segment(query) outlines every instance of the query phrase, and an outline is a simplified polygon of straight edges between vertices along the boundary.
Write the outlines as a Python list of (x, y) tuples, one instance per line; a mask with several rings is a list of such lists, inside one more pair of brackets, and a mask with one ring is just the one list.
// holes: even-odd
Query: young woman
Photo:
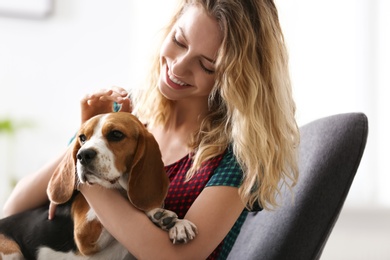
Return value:
[[(174, 211), (181, 217), (192, 221), (198, 228), (198, 236), (186, 245), (174, 245), (169, 241), (167, 233), (154, 226), (144, 213), (136, 209), (114, 190), (108, 190), (96, 185), (91, 186), (81, 185), (80, 190), (94, 209), (105, 227), (119, 241), (138, 259), (223, 259), (227, 257), (249, 210), (269, 209), (277, 206), (276, 196), (281, 185), (294, 185), (297, 179), (296, 150), (299, 140), (298, 128), (295, 121), (295, 105), (292, 97), (288, 67), (288, 59), (282, 32), (279, 24), (277, 10), (272, 0), (183, 0), (168, 26), (165, 35), (150, 72), (147, 86), (134, 94), (131, 105), (124, 89), (114, 88), (97, 92), (84, 98), (81, 102), (83, 122), (95, 115), (112, 111), (114, 102), (121, 104), (121, 110), (134, 113), (144, 122), (159, 144), (171, 183), (164, 207)], [(13, 214), (47, 202), (46, 187), (51, 174), (60, 158), (36, 173), (21, 180), (11, 195), (4, 209), (6, 214)], [(21, 192), (26, 190), (35, 191), (35, 196), (24, 197), (28, 192)]]

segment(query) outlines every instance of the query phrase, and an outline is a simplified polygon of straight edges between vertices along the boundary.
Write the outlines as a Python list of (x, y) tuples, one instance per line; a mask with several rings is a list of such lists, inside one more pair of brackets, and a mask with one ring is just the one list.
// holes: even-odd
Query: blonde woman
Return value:
[[(159, 144), (166, 170), (171, 183), (164, 207), (174, 211), (181, 217), (192, 221), (198, 228), (198, 236), (186, 245), (172, 245), (166, 233), (153, 225), (144, 213), (133, 207), (118, 192), (97, 186), (81, 186), (80, 190), (87, 199), (108, 231), (139, 259), (226, 259), (249, 210), (273, 209), (277, 204), (276, 197), (281, 185), (293, 186), (297, 179), (296, 150), (299, 140), (298, 128), (295, 121), (295, 105), (292, 97), (288, 66), (288, 58), (275, 4), (272, 0), (183, 0), (167, 27), (160, 47), (154, 59), (147, 86), (134, 93), (131, 105), (125, 89), (117, 88), (102, 90), (87, 96), (81, 101), (83, 122), (94, 115), (112, 111), (114, 102), (122, 105), (120, 110), (134, 113), (144, 122)], [(40, 171), (24, 179), (18, 184), (5, 207), (5, 214), (13, 214), (47, 202), (46, 187), (52, 171), (59, 160), (50, 163)], [(34, 197), (24, 198), (22, 190), (39, 188)]]

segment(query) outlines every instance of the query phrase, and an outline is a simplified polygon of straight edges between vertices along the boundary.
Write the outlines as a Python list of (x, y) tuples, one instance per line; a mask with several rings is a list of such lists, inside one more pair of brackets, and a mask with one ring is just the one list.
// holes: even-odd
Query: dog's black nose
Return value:
[(80, 150), (77, 154), (77, 158), (80, 162), (82, 165), (86, 165), (90, 164), (91, 161), (96, 157), (97, 153), (95, 150), (91, 149), (86, 149), (84, 150)]

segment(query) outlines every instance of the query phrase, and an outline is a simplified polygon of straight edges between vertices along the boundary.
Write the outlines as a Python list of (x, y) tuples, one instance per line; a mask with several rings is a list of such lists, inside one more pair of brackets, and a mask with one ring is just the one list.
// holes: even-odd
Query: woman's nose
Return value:
[(178, 57), (176, 57), (175, 61), (174, 59), (171, 66), (171, 70), (173, 74), (179, 76), (183, 76), (187, 74), (190, 70), (190, 67), (191, 63), (190, 59), (187, 54), (186, 56), (185, 54)]

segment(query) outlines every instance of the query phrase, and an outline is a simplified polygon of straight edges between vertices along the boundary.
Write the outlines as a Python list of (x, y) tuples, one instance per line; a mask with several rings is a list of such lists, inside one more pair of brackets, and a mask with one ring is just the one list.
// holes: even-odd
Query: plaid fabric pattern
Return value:
[(165, 167), (167, 173), (170, 181), (170, 184), (167, 196), (164, 203), (164, 208), (174, 211), (177, 214), (179, 218), (183, 218), (192, 204), (204, 188), (211, 177), (212, 174), (219, 164), (223, 156), (221, 155), (204, 162), (201, 167), (189, 182), (185, 182), (186, 173), (190, 168), (192, 164), (192, 160), (189, 155), (188, 155), (177, 162)]
[[(233, 154), (233, 151), (229, 148), (226, 152), (203, 163), (201, 167), (190, 181), (185, 182), (185, 176), (192, 164), (191, 158), (187, 156), (175, 163), (165, 167), (167, 173), (171, 182), (165, 204), (165, 208), (173, 211), (177, 213), (179, 218), (183, 218), (192, 204), (203, 189), (210, 186), (224, 186), (239, 187), (243, 176), (242, 171)], [(247, 211), (243, 211), (239, 218), (236, 222), (232, 229), (220, 244), (207, 259), (226, 259), (238, 235), (242, 225), (247, 215)]]

